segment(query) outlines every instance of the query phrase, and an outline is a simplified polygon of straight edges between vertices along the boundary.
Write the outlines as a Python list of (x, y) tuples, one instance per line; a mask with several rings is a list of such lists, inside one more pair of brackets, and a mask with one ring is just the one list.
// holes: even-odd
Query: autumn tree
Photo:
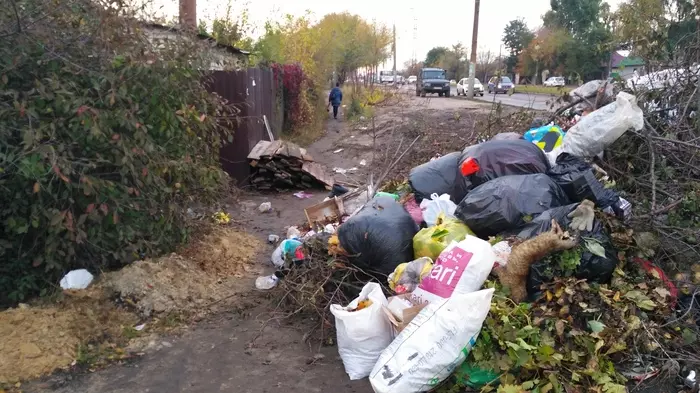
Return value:
[(482, 77), (482, 82), (487, 81), (489, 76), (494, 74), (498, 68), (500, 60), (496, 54), (490, 50), (483, 50), (477, 53), (477, 62), (476, 67), (477, 75)]

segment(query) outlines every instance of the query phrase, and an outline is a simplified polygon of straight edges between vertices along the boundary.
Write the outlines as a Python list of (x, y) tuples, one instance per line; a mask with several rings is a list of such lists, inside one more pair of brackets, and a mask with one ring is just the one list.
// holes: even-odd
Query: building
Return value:
[(645, 65), (644, 60), (638, 57), (630, 56), (630, 50), (619, 50), (612, 53), (610, 63), (610, 77), (619, 77), (626, 80), (632, 77), (635, 73), (642, 76), (645, 72), (644, 67)]
[(211, 65), (209, 70), (216, 71), (221, 71), (238, 70), (247, 68), (250, 53), (233, 46), (221, 44), (211, 37), (205, 34), (187, 35), (181, 30), (175, 27), (165, 26), (153, 23), (143, 25), (147, 38), (153, 43), (165, 40), (173, 40), (186, 38), (191, 36), (198, 40), (210, 50), (206, 51), (210, 59), (208, 59)]

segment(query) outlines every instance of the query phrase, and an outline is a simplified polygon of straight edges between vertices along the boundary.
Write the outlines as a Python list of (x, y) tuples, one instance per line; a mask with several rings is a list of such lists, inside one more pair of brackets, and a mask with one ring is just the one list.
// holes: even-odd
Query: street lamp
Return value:
[(536, 44), (534, 48), (536, 50), (535, 51), (536, 71), (534, 76), (534, 80), (533, 84), (536, 85), (537, 85), (537, 79), (539, 72), (539, 65), (540, 53), (539, 55), (540, 45), (538, 44)]

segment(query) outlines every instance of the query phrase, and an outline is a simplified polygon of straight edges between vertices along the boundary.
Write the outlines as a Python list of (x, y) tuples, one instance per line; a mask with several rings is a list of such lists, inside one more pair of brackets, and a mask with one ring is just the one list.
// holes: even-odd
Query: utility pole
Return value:
[(393, 42), (392, 46), (393, 52), (393, 80), (394, 84), (396, 84), (397, 78), (397, 67), (396, 40), (396, 28), (394, 23), (393, 25)]
[(480, 0), (475, 0), (475, 6), (473, 28), (472, 42), (471, 55), (469, 67), (468, 91), (467, 95), (471, 100), (474, 96), (474, 87), (475, 69), (477, 57), (477, 47), (478, 25), (479, 16)]
[(179, 21), (181, 28), (186, 30), (197, 31), (196, 6), (196, 0), (179, 0)]

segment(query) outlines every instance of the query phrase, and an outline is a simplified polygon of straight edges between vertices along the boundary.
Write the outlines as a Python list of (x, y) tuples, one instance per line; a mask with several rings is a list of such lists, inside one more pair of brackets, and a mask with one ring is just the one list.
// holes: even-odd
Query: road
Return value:
[[(505, 105), (507, 105), (542, 111), (547, 111), (552, 110), (551, 103), (556, 97), (552, 95), (521, 93), (515, 93), (511, 95), (505, 94), (497, 94), (495, 97), (495, 101)], [(474, 99), (487, 102), (494, 102), (494, 95), (492, 94), (485, 93), (483, 97), (477, 95)], [(451, 95), (453, 99), (466, 100), (466, 97), (457, 95), (456, 87), (452, 87)], [(401, 88), (403, 89), (413, 91), (416, 87), (413, 85), (407, 85)], [(430, 95), (427, 97), (432, 97), (435, 99), (439, 99), (437, 95)]]

